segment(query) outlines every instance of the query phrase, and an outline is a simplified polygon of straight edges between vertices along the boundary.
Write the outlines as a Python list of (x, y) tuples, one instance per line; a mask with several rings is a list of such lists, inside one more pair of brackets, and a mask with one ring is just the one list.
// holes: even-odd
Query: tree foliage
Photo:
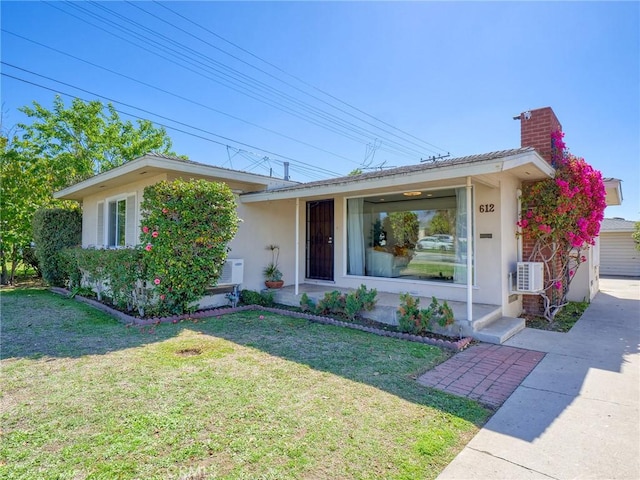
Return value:
[(234, 195), (226, 184), (201, 180), (189, 182), (178, 180), (171, 182), (162, 182), (145, 188), (144, 192), (141, 241), (145, 251), (145, 259), (149, 282), (155, 283), (159, 301), (159, 314), (173, 314), (191, 311), (194, 307), (194, 303), (204, 295), (208, 287), (217, 283), (227, 256), (227, 245), (235, 236), (239, 223)]
[(105, 105), (98, 101), (86, 102), (76, 99), (67, 108), (60, 97), (56, 96), (50, 110), (36, 102), (20, 109), (31, 122), (18, 124), (11, 134), (3, 128), (0, 138), (0, 163), (2, 178), (0, 197), (2, 212), (0, 228), (0, 252), (3, 271), (3, 283), (12, 282), (13, 272), (7, 275), (4, 271), (7, 261), (14, 272), (23, 250), (32, 240), (31, 226), (34, 213), (39, 208), (55, 207), (69, 208), (72, 202), (55, 201), (52, 196), (54, 192), (76, 182), (90, 177), (150, 152), (175, 155), (171, 150), (171, 142), (164, 129), (154, 127), (149, 120), (139, 120), (136, 124), (122, 120), (111, 104)]
[(635, 230), (632, 234), (632, 238), (634, 239), (636, 249), (640, 251), (640, 222), (636, 222), (635, 225)]
[(39, 208), (51, 206), (52, 202), (51, 192), (47, 184), (47, 173), (42, 171), (37, 164), (32, 163), (23, 155), (11, 147), (7, 137), (2, 137), (2, 150), (0, 154), (0, 169), (2, 177), (0, 184), (0, 260), (2, 264), (2, 284), (14, 283), (15, 273), (25, 248), (28, 248), (32, 240), (32, 217)]
[(45, 163), (52, 173), (52, 188), (57, 190), (118, 166), (138, 157), (151, 152), (171, 155), (175, 155), (171, 150), (171, 141), (163, 128), (157, 128), (148, 120), (138, 120), (136, 125), (128, 121), (122, 120), (112, 104), (103, 105), (100, 101), (85, 102), (75, 98), (67, 109), (61, 97), (56, 96), (51, 111), (34, 101), (32, 106), (26, 106), (19, 109), (30, 119), (30, 123), (17, 125), (23, 133), (16, 143), (16, 149), (32, 159)]

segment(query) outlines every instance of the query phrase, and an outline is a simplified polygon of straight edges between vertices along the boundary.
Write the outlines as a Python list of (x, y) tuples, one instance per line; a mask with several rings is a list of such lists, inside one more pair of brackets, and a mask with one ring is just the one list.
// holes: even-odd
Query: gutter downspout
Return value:
[(294, 286), (294, 290), (296, 296), (299, 292), (299, 203), (300, 205), (299, 198), (296, 198), (295, 221), (295, 265)]
[(470, 326), (473, 318), (472, 311), (472, 290), (473, 286), (472, 265), (473, 240), (472, 223), (472, 199), (471, 197), (472, 193), (471, 176), (466, 176), (466, 209), (467, 213), (466, 218), (467, 244), (467, 250), (466, 254), (467, 264), (467, 311), (467, 320)]

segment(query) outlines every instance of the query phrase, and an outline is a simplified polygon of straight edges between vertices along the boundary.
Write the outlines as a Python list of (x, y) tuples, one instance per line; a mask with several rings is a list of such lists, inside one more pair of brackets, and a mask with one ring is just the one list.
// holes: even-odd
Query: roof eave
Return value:
[(606, 197), (605, 195), (606, 206), (618, 206), (622, 204), (623, 197), (622, 193), (621, 184), (621, 180), (613, 178), (608, 178), (603, 181), (605, 187)]
[[(472, 163), (450, 164), (418, 172), (406, 172), (394, 174), (384, 177), (380, 177), (359, 179), (355, 177), (339, 184), (317, 185), (305, 188), (304, 184), (288, 189), (246, 193), (240, 196), (242, 203), (249, 203), (309, 197), (321, 195), (336, 195), (359, 191), (375, 190), (400, 185), (399, 179), (407, 178), (406, 184), (412, 184), (448, 180), (473, 176), (492, 174), (509, 171), (524, 180), (533, 180), (543, 177), (552, 177), (555, 170), (536, 152), (532, 150), (506, 157)], [(532, 165), (536, 171), (530, 178), (528, 174), (517, 172), (516, 168), (526, 165)]]
[[(270, 183), (276, 182), (281, 185), (297, 185), (298, 183), (251, 173), (227, 169), (190, 161), (184, 161), (152, 155), (145, 155), (114, 168), (54, 193), (54, 199), (80, 200), (98, 185), (106, 184), (124, 176), (138, 174), (136, 173), (147, 168), (155, 168), (160, 173), (172, 173), (189, 174), (253, 184), (257, 186), (268, 187)], [(137, 180), (132, 177), (132, 181)]]

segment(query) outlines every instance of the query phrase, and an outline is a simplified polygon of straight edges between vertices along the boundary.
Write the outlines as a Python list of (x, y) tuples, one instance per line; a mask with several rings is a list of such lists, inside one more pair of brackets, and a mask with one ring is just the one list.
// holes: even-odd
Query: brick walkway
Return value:
[(513, 392), (543, 358), (545, 353), (512, 347), (482, 343), (468, 348), (418, 378), (418, 383), (460, 396), (468, 397), (493, 407), (499, 407)]

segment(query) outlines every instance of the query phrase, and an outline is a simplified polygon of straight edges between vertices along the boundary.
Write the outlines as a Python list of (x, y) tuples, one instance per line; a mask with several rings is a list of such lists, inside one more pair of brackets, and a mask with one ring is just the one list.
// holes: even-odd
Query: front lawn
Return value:
[(2, 293), (2, 368), (0, 468), (1, 478), (89, 478), (96, 479), (133, 478), (156, 479), (255, 478), (435, 478), (475, 433), (490, 413), (478, 404), (420, 386), (413, 378), (447, 358), (449, 353), (433, 347), (267, 313), (243, 312), (219, 318), (129, 329), (89, 307), (41, 290), (17, 290)]

